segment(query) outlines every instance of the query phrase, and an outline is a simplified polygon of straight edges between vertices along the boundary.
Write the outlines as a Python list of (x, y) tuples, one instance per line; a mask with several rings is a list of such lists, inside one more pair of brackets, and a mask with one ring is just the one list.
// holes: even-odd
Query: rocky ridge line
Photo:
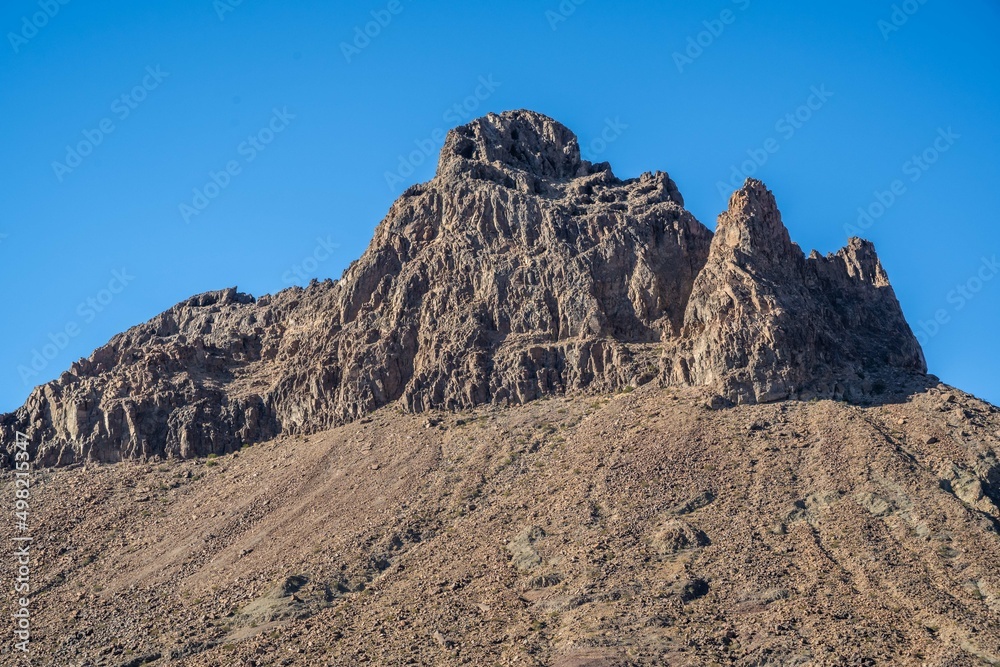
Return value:
[(35, 389), (23, 407), (0, 418), (3, 441), (11, 444), (15, 430), (26, 433), (41, 465), (219, 454), (284, 433), (314, 432), (349, 422), (396, 401), (407, 411), (467, 409), (482, 404), (521, 404), (543, 396), (585, 390), (610, 392), (656, 380), (664, 385), (706, 386), (723, 402), (750, 403), (821, 396), (858, 401), (875, 400), (923, 377), (925, 363), (871, 244), (855, 239), (834, 256), (805, 255), (790, 241), (771, 193), (754, 179), (734, 194), (714, 235), (685, 209), (675, 183), (661, 171), (621, 181), (607, 164), (583, 161), (576, 136), (556, 121), (528, 110), (488, 115), (448, 133), (434, 180), (407, 189), (377, 228), (370, 247), (340, 278), (255, 299), (231, 289), (199, 295), (116, 337), (54, 381)]

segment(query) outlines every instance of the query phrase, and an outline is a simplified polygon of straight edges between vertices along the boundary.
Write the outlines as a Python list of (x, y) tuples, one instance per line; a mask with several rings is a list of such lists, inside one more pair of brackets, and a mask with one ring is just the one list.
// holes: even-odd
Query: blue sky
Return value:
[(1000, 165), (1000, 3), (987, 0), (813, 3), (748, 0), (641, 2), (596, 0), (470, 3), (405, 0), (345, 3), (187, 0), (151, 1), (9, 0), (0, 9), (0, 105), (3, 175), (0, 191), (0, 280), (8, 288), (0, 346), (0, 411), (20, 406), (33, 385), (49, 381), (115, 334), (196, 293), (231, 286), (258, 295), (339, 274), (366, 246), (377, 223), (406, 184), (431, 178), (443, 130), (489, 111), (526, 107), (548, 114), (576, 131), (589, 159), (610, 161), (620, 178), (658, 169), (671, 173), (695, 215), (711, 228), (726, 202), (721, 194), (748, 174), (763, 179), (776, 194), (792, 236), (805, 250), (836, 251), (857, 231), (875, 242), (913, 328), (920, 333), (931, 371), (946, 381), (1000, 404), (1000, 367), (994, 335), (1000, 320), (1000, 229)]

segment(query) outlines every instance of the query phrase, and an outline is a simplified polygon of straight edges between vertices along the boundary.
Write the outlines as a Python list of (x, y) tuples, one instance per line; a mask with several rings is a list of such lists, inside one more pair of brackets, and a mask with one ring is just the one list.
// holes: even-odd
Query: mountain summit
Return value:
[[(924, 360), (871, 244), (854, 238), (834, 255), (805, 254), (791, 241), (771, 191), (754, 179), (734, 193), (713, 234), (685, 210), (676, 186), (664, 172), (621, 181), (607, 165), (582, 161), (574, 134), (548, 117), (521, 110), (480, 119), (449, 134), (434, 179), (406, 190), (378, 227), (370, 247), (340, 278), (255, 299), (232, 289), (198, 295), (110, 341), (0, 420), (6, 443), (25, 432), (40, 469), (30, 479), (30, 521), (0, 523), (0, 541), (23, 541), (30, 524), (32, 664), (134, 666), (505, 665), (568, 667), (879, 665), (973, 667), (1000, 664), (1000, 410), (926, 376)], [(10, 498), (26, 494), (20, 474), (0, 466)]]
[(485, 116), (448, 133), (434, 179), (409, 188), (392, 206), (365, 253), (336, 280), (255, 298), (230, 289), (199, 295), (116, 337), (54, 381), (35, 389), (24, 406), (0, 419), (5, 443), (23, 431), (43, 464), (220, 454), (283, 434), (314, 432), (347, 423), (395, 401), (408, 412), (525, 403), (544, 396), (589, 390), (610, 392), (647, 383), (708, 388), (722, 405), (827, 397), (861, 403), (877, 401), (922, 380), (926, 363), (871, 244), (854, 238), (835, 255), (805, 257), (789, 236), (770, 190), (752, 179), (733, 195), (714, 235), (688, 212), (674, 182), (662, 171), (619, 180), (608, 164), (583, 161), (575, 134), (549, 117), (523, 110)]

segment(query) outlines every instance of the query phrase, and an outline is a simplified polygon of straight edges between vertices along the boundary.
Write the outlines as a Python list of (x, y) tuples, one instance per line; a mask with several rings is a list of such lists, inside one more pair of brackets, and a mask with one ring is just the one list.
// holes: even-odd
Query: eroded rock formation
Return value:
[(662, 171), (623, 181), (607, 165), (582, 161), (576, 136), (561, 124), (534, 112), (518, 111), (483, 117), (448, 134), (434, 180), (407, 189), (379, 226), (370, 247), (340, 278), (255, 299), (232, 289), (197, 296), (120, 335), (54, 381), (36, 389), (22, 408), (0, 418), (4, 442), (12, 442), (15, 430), (26, 433), (42, 465), (60, 465), (83, 459), (113, 462), (122, 458), (219, 454), (283, 433), (317, 431), (353, 420), (396, 400), (407, 410), (460, 409), (486, 403), (519, 404), (550, 394), (582, 390), (611, 391), (648, 382), (706, 386), (736, 404), (822, 396), (863, 400), (890, 389), (901, 378), (925, 373), (924, 361), (871, 244), (855, 239), (835, 256), (806, 258), (788, 237), (770, 191), (752, 179), (734, 195), (714, 235), (688, 212), (673, 181)]
[(669, 383), (713, 386), (732, 402), (749, 403), (821, 396), (844, 398), (878, 395), (889, 390), (898, 371), (926, 372), (922, 351), (907, 324), (872, 244), (855, 238), (835, 255), (823, 257), (814, 251), (807, 259), (789, 237), (771, 192), (759, 181), (750, 180), (732, 196), (728, 211), (721, 215), (705, 267), (697, 277), (686, 310), (681, 344), (666, 355)]

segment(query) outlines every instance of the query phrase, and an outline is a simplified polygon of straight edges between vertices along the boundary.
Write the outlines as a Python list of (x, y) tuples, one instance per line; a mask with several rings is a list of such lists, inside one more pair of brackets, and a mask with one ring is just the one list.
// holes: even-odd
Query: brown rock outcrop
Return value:
[(81, 459), (116, 461), (122, 458), (219, 454), (284, 433), (315, 431), (343, 424), (397, 400), (406, 410), (463, 409), (486, 403), (519, 404), (544, 396), (579, 390), (613, 391), (659, 378), (663, 384), (708, 385), (730, 401), (747, 403), (820, 394), (861, 400), (891, 389), (898, 379), (924, 373), (923, 359), (871, 245), (855, 239), (835, 256), (805, 258), (789, 238), (769, 191), (753, 180), (735, 194), (715, 236), (687, 211), (673, 181), (662, 171), (622, 181), (606, 165), (582, 161), (576, 136), (561, 124), (534, 112), (517, 111), (484, 117), (449, 133), (434, 180), (407, 189), (379, 226), (370, 247), (340, 278), (255, 299), (231, 289), (197, 296), (120, 335), (54, 381), (36, 389), (22, 408), (0, 418), (3, 442), (12, 443), (14, 430), (26, 433), (42, 465), (66, 464)]
[(759, 181), (751, 179), (731, 197), (729, 210), (721, 215), (706, 265), (698, 276), (686, 309), (682, 344), (667, 354), (668, 383), (716, 386), (722, 395), (740, 404), (820, 396), (860, 399), (888, 391), (897, 371), (927, 372), (922, 352), (905, 319), (872, 244), (855, 238), (835, 255), (823, 257), (814, 251), (807, 259), (789, 237), (771, 192)]

